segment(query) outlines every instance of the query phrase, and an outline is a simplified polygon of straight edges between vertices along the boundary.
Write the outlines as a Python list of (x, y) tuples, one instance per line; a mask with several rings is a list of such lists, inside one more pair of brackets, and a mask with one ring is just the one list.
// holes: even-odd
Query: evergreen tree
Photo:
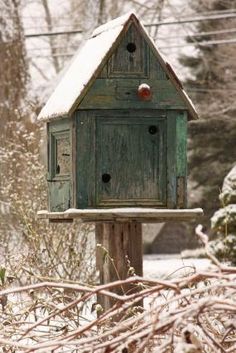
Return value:
[(224, 207), (221, 208), (217, 211), (215, 213), (211, 220), (212, 227), (217, 233), (217, 239), (212, 241), (210, 244), (213, 252), (219, 259), (229, 262), (234, 265), (236, 265), (236, 164), (226, 177), (225, 177), (220, 198)]
[[(190, 56), (182, 57), (180, 60), (182, 64), (188, 67), (191, 73), (191, 78), (187, 79), (185, 83), (187, 91), (191, 93), (191, 97), (196, 105), (200, 115), (201, 120), (190, 124), (189, 130), (190, 140), (189, 169), (191, 184), (191, 195), (190, 199), (192, 206), (202, 206), (205, 212), (205, 224), (209, 225), (209, 219), (217, 208), (220, 207), (218, 197), (219, 192), (224, 177), (232, 167), (236, 159), (236, 151), (235, 147), (236, 135), (236, 121), (235, 117), (236, 107), (234, 96), (236, 88), (235, 81), (236, 63), (235, 58), (236, 52), (236, 48), (235, 44), (210, 44), (206, 45), (200, 42), (221, 40), (224, 41), (233, 37), (225, 31), (233, 28), (235, 19), (209, 20), (199, 22), (196, 26), (196, 33), (199, 33), (199, 37), (188, 38), (189, 43), (198, 40), (197, 53), (194, 57)], [(199, 0), (191, 4), (192, 9), (199, 15), (201, 12), (211, 14), (218, 12), (224, 15), (225, 11), (229, 11), (235, 9), (236, 5), (236, 0)], [(204, 33), (203, 37), (200, 33)]]

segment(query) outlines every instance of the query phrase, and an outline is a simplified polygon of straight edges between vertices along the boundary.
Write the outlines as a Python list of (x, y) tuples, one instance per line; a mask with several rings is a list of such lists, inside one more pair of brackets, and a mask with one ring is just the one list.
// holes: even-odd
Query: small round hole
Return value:
[(128, 42), (126, 49), (127, 47), (128, 52), (132, 53), (136, 51), (136, 44), (131, 42), (129, 44)]
[(156, 126), (153, 125), (149, 127), (149, 133), (153, 135), (157, 133), (158, 130)]
[(104, 183), (108, 183), (111, 179), (111, 178), (110, 174), (104, 173), (102, 176), (102, 180)]

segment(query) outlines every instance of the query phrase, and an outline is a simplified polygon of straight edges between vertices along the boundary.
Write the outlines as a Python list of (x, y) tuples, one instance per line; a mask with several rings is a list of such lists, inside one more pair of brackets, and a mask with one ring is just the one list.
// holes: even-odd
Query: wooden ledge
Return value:
[(166, 209), (144, 208), (113, 208), (111, 209), (69, 209), (63, 212), (49, 212), (45, 210), (39, 211), (37, 215), (39, 219), (47, 219), (51, 222), (71, 222), (75, 219), (79, 219), (83, 222), (130, 222), (134, 221), (144, 223), (158, 223), (170, 221), (191, 221), (204, 214), (202, 208), (190, 209)]

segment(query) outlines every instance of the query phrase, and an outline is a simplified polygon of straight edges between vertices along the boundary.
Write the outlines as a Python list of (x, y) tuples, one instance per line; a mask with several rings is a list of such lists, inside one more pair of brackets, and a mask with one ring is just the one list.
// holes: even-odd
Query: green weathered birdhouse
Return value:
[(127, 207), (138, 207), (167, 209), (186, 208), (186, 158), (187, 120), (197, 119), (196, 111), (170, 65), (164, 61), (145, 29), (134, 14), (128, 14), (98, 28), (94, 32), (75, 56), (69, 68), (42, 110), (38, 119), (47, 122), (48, 138), (48, 173), (49, 207), (50, 212), (64, 211), (69, 208), (84, 209)]

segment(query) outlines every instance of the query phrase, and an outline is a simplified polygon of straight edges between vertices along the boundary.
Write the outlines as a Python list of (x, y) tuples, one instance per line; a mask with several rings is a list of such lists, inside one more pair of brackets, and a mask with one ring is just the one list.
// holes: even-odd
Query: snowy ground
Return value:
[(177, 254), (173, 255), (153, 254), (155, 255), (144, 255), (143, 260), (143, 269), (145, 277), (158, 278), (172, 277), (186, 274), (195, 272), (197, 270), (206, 270), (212, 267), (210, 260), (206, 259), (199, 259), (191, 258), (185, 259), (181, 258), (181, 256)]

